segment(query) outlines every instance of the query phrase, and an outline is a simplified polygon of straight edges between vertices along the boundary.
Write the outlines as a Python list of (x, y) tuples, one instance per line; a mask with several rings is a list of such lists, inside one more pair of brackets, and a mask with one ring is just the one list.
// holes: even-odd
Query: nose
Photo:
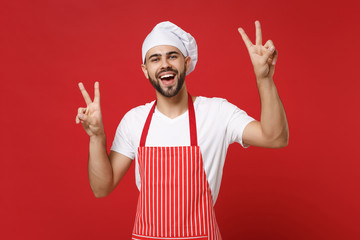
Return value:
[(162, 58), (161, 63), (161, 68), (164, 68), (165, 69), (171, 66), (167, 58)]

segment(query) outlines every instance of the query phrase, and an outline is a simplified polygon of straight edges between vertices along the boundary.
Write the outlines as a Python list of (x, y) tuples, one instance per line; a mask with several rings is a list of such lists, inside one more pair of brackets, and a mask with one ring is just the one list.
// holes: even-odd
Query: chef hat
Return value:
[(197, 46), (195, 39), (191, 35), (180, 28), (174, 24), (168, 21), (162, 22), (156, 25), (152, 31), (148, 35), (144, 41), (142, 47), (142, 54), (143, 64), (145, 61), (145, 57), (148, 50), (156, 46), (163, 45), (170, 45), (178, 48), (182, 53), (185, 57), (190, 55), (191, 59), (190, 66), (186, 74), (187, 75), (194, 70), (196, 64), (198, 59)]

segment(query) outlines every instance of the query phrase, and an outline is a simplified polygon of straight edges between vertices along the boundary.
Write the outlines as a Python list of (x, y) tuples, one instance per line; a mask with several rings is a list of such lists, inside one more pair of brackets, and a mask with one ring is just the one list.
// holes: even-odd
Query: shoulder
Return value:
[(152, 101), (152, 102), (141, 105), (133, 108), (126, 113), (121, 120), (119, 124), (119, 128), (127, 129), (127, 131), (131, 131), (131, 132), (135, 131), (139, 128), (141, 128), (141, 130), (145, 122), (148, 114), (151, 108), (155, 101)]
[(147, 103), (146, 104), (135, 107), (130, 110), (124, 115), (123, 120), (127, 121), (131, 121), (135, 119), (143, 118), (144, 117), (146, 118), (149, 112), (155, 101), (154, 99), (154, 101)]
[(195, 102), (195, 108), (199, 108), (197, 109), (201, 111), (203, 110), (208, 111), (214, 110), (212, 111), (228, 112), (232, 112), (236, 110), (237, 108), (235, 105), (227, 101), (226, 99), (217, 97), (208, 97), (198, 96)]

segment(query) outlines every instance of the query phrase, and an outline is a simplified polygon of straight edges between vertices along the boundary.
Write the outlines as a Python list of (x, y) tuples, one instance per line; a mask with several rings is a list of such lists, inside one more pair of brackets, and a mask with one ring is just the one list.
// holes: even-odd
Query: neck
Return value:
[(157, 92), (156, 91), (157, 99), (157, 107), (158, 111), (159, 111), (166, 116), (172, 119), (177, 117), (184, 113), (188, 110), (188, 95), (185, 83), (184, 85), (177, 95), (173, 97), (166, 97)]

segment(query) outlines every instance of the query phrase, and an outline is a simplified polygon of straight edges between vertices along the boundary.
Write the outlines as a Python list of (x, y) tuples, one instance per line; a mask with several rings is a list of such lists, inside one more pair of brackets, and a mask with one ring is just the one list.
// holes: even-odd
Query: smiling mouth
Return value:
[(174, 79), (175, 78), (175, 74), (167, 74), (163, 75), (159, 77), (161, 81), (170, 81)]
[(162, 73), (159, 77), (160, 80), (163, 86), (169, 87), (173, 85), (175, 83), (175, 79), (176, 73), (170, 72), (165, 72), (167, 73)]

